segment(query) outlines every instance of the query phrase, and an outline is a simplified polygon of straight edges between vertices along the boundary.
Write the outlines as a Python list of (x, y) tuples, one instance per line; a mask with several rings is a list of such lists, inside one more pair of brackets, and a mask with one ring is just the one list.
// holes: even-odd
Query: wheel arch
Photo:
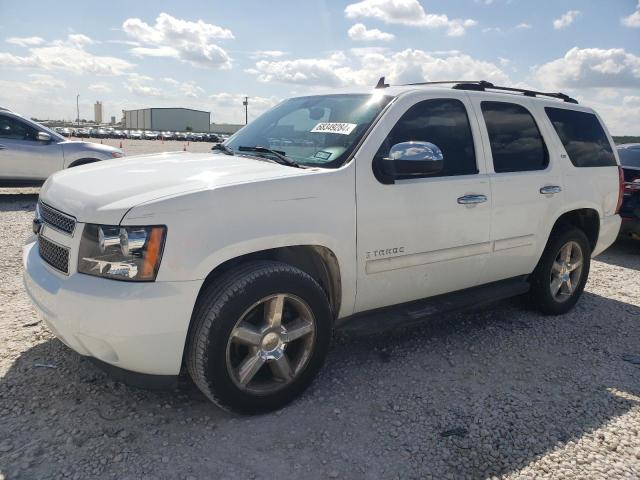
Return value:
[(600, 214), (595, 208), (578, 208), (562, 213), (555, 221), (549, 235), (558, 229), (568, 225), (578, 228), (584, 232), (588, 239), (592, 251), (594, 250), (598, 242), (600, 227)]
[(71, 162), (66, 168), (70, 168), (88, 164), (97, 162), (101, 161), (101, 160), (97, 158), (88, 157), (84, 158), (77, 159)]
[(200, 289), (197, 302), (207, 286), (214, 282), (222, 275), (228, 271), (250, 261), (263, 260), (281, 261), (297, 268), (308, 274), (318, 282), (327, 295), (334, 319), (338, 316), (342, 302), (342, 283), (340, 267), (337, 257), (331, 249), (320, 245), (293, 245), (255, 251), (234, 257), (219, 264), (207, 274)]

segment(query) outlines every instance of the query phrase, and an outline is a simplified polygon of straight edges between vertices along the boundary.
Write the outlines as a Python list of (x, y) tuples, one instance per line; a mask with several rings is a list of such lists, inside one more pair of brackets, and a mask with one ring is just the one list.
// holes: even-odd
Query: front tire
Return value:
[(558, 315), (566, 313), (574, 307), (583, 292), (588, 276), (590, 266), (591, 250), (589, 242), (583, 231), (573, 227), (565, 227), (553, 231), (542, 256), (535, 270), (531, 276), (531, 289), (529, 295), (531, 305), (542, 313), (549, 315)]
[(281, 408), (302, 393), (310, 384), (322, 366), (330, 344), (332, 329), (332, 317), (327, 296), (319, 284), (305, 272), (284, 263), (268, 261), (248, 263), (224, 275), (205, 289), (201, 295), (194, 311), (187, 353), (187, 368), (194, 382), (209, 399), (224, 409), (249, 414), (261, 413)]

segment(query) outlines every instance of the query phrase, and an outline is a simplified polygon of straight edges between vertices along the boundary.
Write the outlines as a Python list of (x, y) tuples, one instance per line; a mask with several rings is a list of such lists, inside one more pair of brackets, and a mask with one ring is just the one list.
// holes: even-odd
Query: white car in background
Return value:
[(42, 184), (52, 173), (63, 169), (124, 156), (123, 150), (109, 146), (81, 141), (68, 141), (61, 135), (37, 123), (5, 109), (0, 109), (0, 184), (7, 186)]

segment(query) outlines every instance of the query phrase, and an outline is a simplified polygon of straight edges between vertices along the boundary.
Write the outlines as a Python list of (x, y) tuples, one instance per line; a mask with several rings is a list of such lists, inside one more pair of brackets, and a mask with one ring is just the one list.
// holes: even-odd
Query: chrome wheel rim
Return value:
[(581, 279), (583, 264), (583, 253), (579, 244), (574, 241), (569, 241), (561, 247), (552, 266), (550, 278), (550, 289), (552, 297), (558, 302), (563, 302), (568, 300), (573, 294), (578, 286)]
[(276, 294), (261, 299), (244, 312), (232, 330), (227, 344), (226, 357), (227, 369), (234, 383), (240, 390), (253, 394), (264, 395), (273, 393), (287, 386), (299, 376), (308, 362), (312, 352), (316, 333), (316, 321), (311, 309), (303, 299), (290, 294)]

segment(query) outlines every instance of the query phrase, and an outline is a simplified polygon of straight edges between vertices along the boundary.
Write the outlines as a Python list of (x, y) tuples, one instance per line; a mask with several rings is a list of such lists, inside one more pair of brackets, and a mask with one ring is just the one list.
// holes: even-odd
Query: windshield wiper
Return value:
[(234, 155), (234, 151), (229, 147), (221, 143), (217, 143), (210, 149), (213, 150), (219, 150), (228, 155)]
[(272, 149), (260, 146), (241, 146), (237, 148), (240, 151), (262, 153), (269, 154), (273, 155), (274, 159), (273, 160), (281, 164), (297, 168), (303, 168), (301, 165), (287, 157), (285, 152)]

